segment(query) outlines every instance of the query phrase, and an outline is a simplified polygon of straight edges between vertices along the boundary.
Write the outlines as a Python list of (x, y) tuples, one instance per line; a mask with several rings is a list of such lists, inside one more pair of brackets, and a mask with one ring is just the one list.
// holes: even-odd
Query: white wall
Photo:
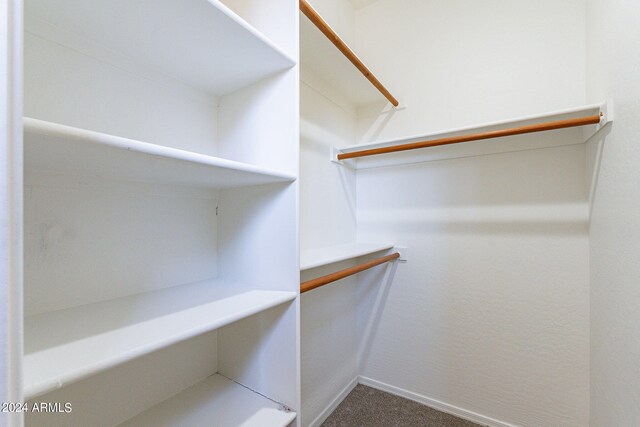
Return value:
[[(303, 294), (301, 300), (301, 326), (302, 336), (301, 341), (302, 393), (302, 426), (318, 426), (351, 389), (354, 385), (358, 375), (356, 318), (357, 304), (356, 278), (348, 278), (333, 284)], [(355, 261), (342, 262), (306, 271), (301, 276), (301, 281), (309, 280), (335, 271), (353, 266)]]
[(310, 0), (310, 4), (339, 35), (348, 45), (354, 42), (354, 24), (355, 16), (353, 4), (351, 2), (343, 0)]
[(640, 309), (640, 206), (640, 121), (640, 73), (640, 4), (635, 0), (587, 0), (588, 20), (588, 96), (590, 100), (611, 97), (614, 102), (616, 117), (609, 133), (591, 142), (590, 147), (596, 174), (590, 234), (591, 254), (591, 425), (628, 427), (640, 425)]
[[(355, 127), (354, 109), (323, 81), (317, 80), (310, 70), (303, 69), (301, 87), (300, 190), (300, 227), (301, 249), (307, 249), (354, 242), (356, 237), (355, 184), (355, 174), (328, 161), (330, 147), (353, 144)], [(329, 413), (328, 409), (357, 376), (356, 296), (355, 279), (348, 278), (333, 286), (329, 286), (301, 295), (301, 333), (302, 405), (301, 422), (303, 426), (319, 424)], [(353, 260), (304, 272), (301, 276), (302, 281), (353, 265)]]
[(301, 83), (301, 163), (300, 180), (301, 192), (300, 196), (301, 248), (306, 249), (334, 245), (356, 241), (355, 173), (328, 161), (330, 147), (352, 144), (354, 136), (354, 119), (344, 110), (304, 80)]
[[(392, 283), (385, 288), (380, 271), (358, 276), (358, 335), (363, 349), (360, 372), (367, 379), (408, 392), (430, 406), (439, 402), (477, 414), (522, 426), (585, 426), (588, 422), (588, 224), (584, 172), (585, 153), (582, 145), (358, 171), (358, 238), (367, 241), (392, 241), (409, 247), (409, 262), (399, 265)], [(376, 300), (383, 294), (383, 302), (376, 309)]]
[[(588, 219), (584, 145), (579, 145), (357, 171), (358, 240), (392, 241), (409, 246), (409, 263), (398, 265), (393, 282), (383, 292), (381, 271), (359, 276), (358, 334), (362, 341), (361, 373), (370, 382), (452, 410), (460, 407), (468, 417), (478, 413), (485, 422), (535, 426), (544, 425), (585, 426), (589, 416), (589, 334)], [(359, 140), (384, 139), (555, 110), (585, 103), (585, 4), (583, 0), (530, 2), (498, 0), (480, 2), (464, 0), (450, 2), (406, 0), (401, 7), (393, 0), (378, 0), (356, 11), (356, 48), (407, 107), (392, 114), (376, 115), (383, 107), (362, 108), (357, 130)], [(380, 294), (384, 303), (374, 306)]]
[(394, 0), (379, 0), (356, 11), (355, 41), (358, 53), (407, 108), (392, 115), (374, 115), (384, 109), (379, 106), (363, 111), (358, 130), (361, 139), (382, 139), (459, 127), (479, 123), (544, 112), (582, 104), (585, 96), (585, 17), (584, 0), (566, 0), (560, 1), (464, 0), (446, 1), (402, 0), (402, 8)]

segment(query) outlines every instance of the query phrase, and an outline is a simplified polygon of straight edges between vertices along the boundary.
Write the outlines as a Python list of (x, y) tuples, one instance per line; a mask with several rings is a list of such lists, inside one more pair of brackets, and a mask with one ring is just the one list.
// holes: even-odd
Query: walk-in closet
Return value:
[(1, 129), (0, 174), (0, 427), (210, 427), (637, 427), (640, 423), (640, 25), (640, 2), (625, 0), (0, 0)]

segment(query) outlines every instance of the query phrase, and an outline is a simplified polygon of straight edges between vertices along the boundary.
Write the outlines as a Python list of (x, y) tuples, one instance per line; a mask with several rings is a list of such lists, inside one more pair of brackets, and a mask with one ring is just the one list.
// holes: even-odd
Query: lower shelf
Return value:
[(285, 427), (295, 419), (297, 413), (288, 411), (278, 404), (249, 389), (230, 380), (217, 373), (165, 401), (140, 414), (121, 425), (121, 427), (146, 426), (176, 426), (203, 427), (207, 426), (226, 427)]
[(24, 390), (26, 400), (49, 392), (140, 356), (215, 329), (292, 300), (297, 296), (295, 292), (257, 290), (239, 293), (236, 287), (219, 280), (208, 280), (201, 282), (164, 289), (27, 317), (25, 323)]

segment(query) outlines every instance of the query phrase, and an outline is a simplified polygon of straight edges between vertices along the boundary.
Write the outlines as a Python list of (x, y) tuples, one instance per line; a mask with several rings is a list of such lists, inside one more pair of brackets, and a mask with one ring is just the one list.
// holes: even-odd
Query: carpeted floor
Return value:
[(348, 395), (322, 425), (322, 427), (481, 427), (479, 425), (436, 410), (410, 400), (377, 390), (373, 388), (361, 385), (357, 385), (353, 391)]

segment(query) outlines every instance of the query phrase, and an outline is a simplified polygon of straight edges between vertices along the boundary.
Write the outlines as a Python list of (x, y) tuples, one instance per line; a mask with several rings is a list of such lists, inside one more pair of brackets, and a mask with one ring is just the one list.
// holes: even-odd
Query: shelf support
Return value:
[(355, 158), (410, 150), (432, 147), (466, 142), (489, 139), (554, 130), (598, 124), (602, 121), (603, 113), (596, 115), (564, 120), (529, 125), (500, 130), (469, 134), (433, 140), (402, 144), (391, 146), (365, 150), (355, 151), (347, 153), (341, 153), (337, 155), (337, 160), (343, 160)]
[(395, 253), (382, 257), (336, 272), (311, 280), (301, 283), (300, 288), (300, 293), (304, 293), (317, 288), (336, 281), (358, 273), (393, 260), (399, 259), (401, 256), (399, 252), (395, 252)]
[(395, 108), (399, 105), (398, 101), (375, 76), (357, 56), (339, 36), (329, 25), (308, 2), (307, 0), (299, 0), (299, 8), (307, 17), (338, 49), (373, 85)]

